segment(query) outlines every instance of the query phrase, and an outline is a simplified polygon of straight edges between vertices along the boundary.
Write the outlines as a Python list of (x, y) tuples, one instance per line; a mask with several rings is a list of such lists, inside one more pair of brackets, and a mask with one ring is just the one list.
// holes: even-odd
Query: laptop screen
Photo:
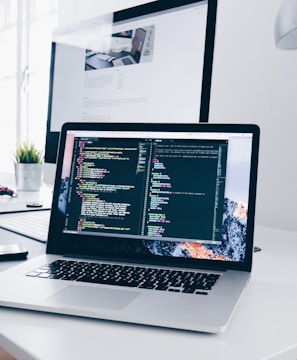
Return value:
[(59, 193), (57, 207), (62, 219), (61, 224), (61, 234), (70, 240), (79, 238), (81, 243), (92, 240), (92, 244), (96, 243), (96, 249), (115, 249), (126, 254), (149, 256), (243, 262), (245, 261), (248, 212), (249, 208), (250, 185), (253, 132), (201, 131), (157, 131), (139, 130), (131, 131), (70, 129), (65, 132), (65, 139), (60, 177)]

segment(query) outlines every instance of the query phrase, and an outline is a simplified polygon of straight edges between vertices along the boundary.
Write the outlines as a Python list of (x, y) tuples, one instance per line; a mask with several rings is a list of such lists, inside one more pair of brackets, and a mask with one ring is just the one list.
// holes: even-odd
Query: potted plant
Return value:
[(15, 154), (14, 158), (15, 162), (15, 172), (16, 186), (17, 190), (30, 191), (39, 191), (42, 183), (43, 173), (43, 155), (42, 151), (38, 150), (34, 144), (25, 142), (18, 145)]

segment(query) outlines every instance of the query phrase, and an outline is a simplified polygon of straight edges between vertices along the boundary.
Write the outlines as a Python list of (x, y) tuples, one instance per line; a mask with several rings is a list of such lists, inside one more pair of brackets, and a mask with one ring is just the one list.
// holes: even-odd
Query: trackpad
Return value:
[(46, 302), (56, 306), (62, 305), (64, 307), (68, 305), (78, 307), (86, 307), (101, 308), (115, 310), (122, 310), (141, 293), (137, 292), (121, 290), (99, 288), (87, 286), (75, 286), (71, 285), (47, 299)]

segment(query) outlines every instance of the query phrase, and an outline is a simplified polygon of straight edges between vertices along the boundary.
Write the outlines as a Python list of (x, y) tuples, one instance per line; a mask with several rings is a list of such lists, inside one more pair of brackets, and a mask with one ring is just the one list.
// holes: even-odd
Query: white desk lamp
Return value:
[(275, 42), (277, 47), (281, 49), (297, 49), (297, 0), (285, 0), (281, 6), (277, 15), (275, 23)]

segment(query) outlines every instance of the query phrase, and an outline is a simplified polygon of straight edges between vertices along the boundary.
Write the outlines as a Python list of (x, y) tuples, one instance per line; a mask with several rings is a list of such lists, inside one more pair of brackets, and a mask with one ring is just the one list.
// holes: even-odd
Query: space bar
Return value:
[(82, 277), (77, 279), (76, 281), (86, 282), (93, 283), (111, 285), (123, 286), (132, 287), (137, 287), (139, 286), (139, 282), (135, 280), (129, 280), (129, 281), (122, 279), (104, 279), (97, 277), (99, 278), (92, 278), (88, 276), (84, 276)]

